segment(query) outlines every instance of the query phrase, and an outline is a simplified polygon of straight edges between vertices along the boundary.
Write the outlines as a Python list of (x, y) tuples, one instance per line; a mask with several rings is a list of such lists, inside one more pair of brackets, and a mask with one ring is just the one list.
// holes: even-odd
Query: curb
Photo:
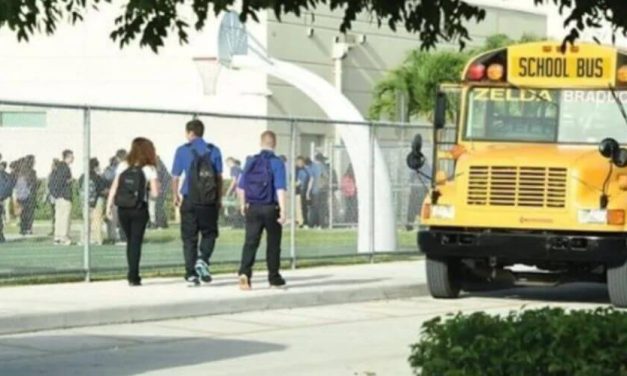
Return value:
[(81, 327), (165, 320), (269, 310), (297, 308), (393, 299), (408, 298), (428, 295), (426, 284), (386, 284), (378, 286), (356, 287), (299, 292), (288, 292), (284, 295), (279, 294), (252, 296), (247, 294), (213, 301), (209, 300), (170, 303), (154, 305), (116, 306), (100, 309), (77, 310), (60, 313), (41, 314), (0, 317), (0, 335), (4, 335), (48, 330), (76, 328)]

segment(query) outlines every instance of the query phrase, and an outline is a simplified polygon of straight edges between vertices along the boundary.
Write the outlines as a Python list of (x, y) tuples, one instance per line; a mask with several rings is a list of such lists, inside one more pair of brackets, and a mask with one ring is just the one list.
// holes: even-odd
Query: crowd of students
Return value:
[[(89, 160), (89, 182), (82, 175), (77, 181), (81, 199), (88, 202), (91, 227), (90, 240), (95, 244), (102, 244), (107, 240), (125, 244), (128, 264), (128, 283), (132, 286), (141, 286), (140, 261), (145, 232), (148, 227), (159, 228), (167, 227), (166, 196), (171, 192), (174, 205), (180, 212), (181, 238), (186, 281), (194, 286), (211, 282), (210, 264), (212, 255), (219, 237), (219, 218), (225, 202), (235, 209), (245, 230), (239, 274), (239, 287), (244, 290), (251, 289), (252, 272), (262, 235), (266, 231), (268, 280), (271, 287), (282, 287), (286, 284), (280, 272), (282, 228), (287, 219), (286, 204), (287, 176), (286, 157), (275, 155), (276, 135), (270, 131), (263, 132), (260, 138), (260, 152), (247, 158), (245, 165), (233, 158), (226, 159), (230, 184), (224, 188), (221, 148), (204, 140), (205, 127), (201, 120), (193, 119), (185, 125), (185, 142), (175, 151), (172, 169), (168, 171), (158, 156), (153, 143), (145, 138), (135, 138), (128, 153), (123, 149), (117, 151), (103, 171), (97, 158)], [(313, 160), (298, 156), (295, 166), (297, 221), (301, 227), (326, 227), (329, 220), (329, 195), (339, 186), (345, 201), (347, 221), (356, 221), (357, 213), (355, 177), (350, 165), (339, 184), (322, 154), (318, 153)], [(20, 232), (24, 235), (32, 234), (32, 226), (37, 200), (38, 185), (34, 156), (29, 155), (7, 165), (0, 156), (0, 213), (4, 213), (3, 202), (12, 197), (20, 207)], [(72, 245), (70, 233), (74, 192), (71, 165), (75, 162), (72, 150), (64, 150), (59, 160), (54, 160), (47, 180), (45, 201), (52, 211), (54, 245)], [(0, 214), (0, 241), (4, 241), (2, 216)], [(106, 239), (102, 232), (104, 222), (107, 228)]]
[[(70, 150), (64, 150), (61, 154), (61, 158), (53, 160), (45, 185), (41, 187), (34, 167), (36, 158), (32, 155), (28, 155), (8, 164), (0, 158), (0, 242), (5, 242), (4, 225), (9, 209), (9, 203), (13, 203), (12, 211), (18, 215), (20, 235), (24, 236), (33, 235), (33, 222), (37, 208), (48, 206), (51, 216), (51, 234), (55, 245), (70, 245), (80, 240), (71, 238), (71, 223), (73, 207), (80, 205), (87, 199), (89, 203), (91, 224), (90, 237), (92, 244), (100, 245), (108, 242), (123, 245), (127, 240), (119, 224), (116, 211), (110, 220), (104, 217), (104, 203), (114, 179), (119, 164), (127, 158), (127, 152), (121, 148), (109, 161), (109, 165), (102, 171), (99, 159), (93, 158), (89, 160), (90, 178), (88, 183), (89, 194), (85, 198), (84, 191), (84, 175), (75, 181), (70, 168), (74, 162), (74, 153)], [(149, 228), (167, 228), (169, 223), (166, 209), (165, 194), (169, 189), (171, 177), (165, 165), (157, 158), (157, 174), (162, 190), (157, 198), (149, 201), (150, 215)], [(80, 202), (75, 202), (74, 192), (78, 187)], [(104, 235), (102, 228), (106, 228)]]
[(339, 188), (344, 206), (342, 221), (346, 224), (357, 224), (357, 193), (356, 182), (352, 165), (349, 166), (339, 182), (336, 174), (330, 167), (325, 156), (318, 152), (312, 161), (309, 157), (297, 156), (295, 173), (296, 183), (296, 220), (300, 227), (319, 228), (324, 228), (329, 226), (331, 204), (330, 199)]

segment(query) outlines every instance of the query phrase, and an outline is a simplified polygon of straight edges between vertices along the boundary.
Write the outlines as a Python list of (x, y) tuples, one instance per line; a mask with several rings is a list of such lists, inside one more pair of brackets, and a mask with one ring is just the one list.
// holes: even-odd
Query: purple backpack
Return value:
[(245, 181), (244, 182), (244, 189), (246, 196), (246, 201), (255, 204), (270, 204), (274, 203), (274, 185), (271, 164), (271, 159), (276, 158), (272, 153), (263, 152), (254, 156), (250, 159), (244, 172)]

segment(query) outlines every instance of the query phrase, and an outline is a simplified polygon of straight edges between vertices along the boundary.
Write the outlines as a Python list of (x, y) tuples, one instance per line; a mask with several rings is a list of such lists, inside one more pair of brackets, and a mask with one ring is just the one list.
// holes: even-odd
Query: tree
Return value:
[[(350, 29), (358, 14), (363, 13), (370, 14), (379, 25), (386, 24), (393, 30), (403, 26), (407, 31), (419, 34), (422, 49), (429, 49), (443, 41), (457, 41), (462, 49), (470, 38), (465, 23), (478, 22), (485, 18), (485, 9), (460, 0), (243, 0), (240, 14), (243, 22), (249, 19), (257, 20), (257, 14), (266, 9), (272, 9), (278, 18), (285, 14), (300, 16), (303, 12), (310, 11), (322, 4), (343, 11), (344, 16), (339, 26), (340, 31), (344, 32)], [(206, 24), (209, 12), (218, 14), (233, 7), (237, 0), (123, 0), (124, 4), (110, 35), (122, 48), (139, 38), (139, 46), (147, 46), (157, 53), (168, 34), (175, 33), (181, 43), (187, 43), (190, 27), (201, 31)], [(59, 22), (68, 22), (72, 24), (82, 21), (87, 10), (101, 6), (111, 6), (111, 0), (0, 0), (0, 30), (7, 27), (14, 32), (20, 41), (27, 41), (30, 36), (37, 32), (54, 33)], [(569, 13), (564, 26), (570, 30), (564, 42), (571, 42), (577, 39), (582, 31), (588, 28), (599, 28), (604, 21), (612, 26), (614, 34), (627, 35), (627, 3), (623, 0), (533, 0), (536, 5), (551, 3), (558, 5), (561, 12)], [(189, 13), (193, 14), (191, 21), (185, 15)]]
[(453, 51), (440, 51), (431, 53), (419, 50), (412, 51), (398, 68), (392, 70), (376, 85), (373, 93), (374, 99), (369, 111), (369, 117), (374, 120), (383, 118), (394, 119), (398, 108), (397, 102), (402, 95), (406, 100), (406, 118), (429, 116), (435, 104), (435, 94), (438, 87), (441, 83), (455, 83), (460, 82), (463, 69), (465, 65), (471, 57), (482, 52), (507, 46), (514, 43), (533, 41), (539, 39), (531, 35), (524, 35), (518, 42), (502, 34), (489, 36), (481, 48), (465, 52)]

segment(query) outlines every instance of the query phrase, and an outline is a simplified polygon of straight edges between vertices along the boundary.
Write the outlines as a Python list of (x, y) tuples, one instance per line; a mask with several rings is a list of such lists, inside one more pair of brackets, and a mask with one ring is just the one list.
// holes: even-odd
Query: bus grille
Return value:
[(496, 206), (550, 208), (565, 208), (567, 169), (561, 168), (502, 166), (470, 166), (467, 204), (475, 206)]

